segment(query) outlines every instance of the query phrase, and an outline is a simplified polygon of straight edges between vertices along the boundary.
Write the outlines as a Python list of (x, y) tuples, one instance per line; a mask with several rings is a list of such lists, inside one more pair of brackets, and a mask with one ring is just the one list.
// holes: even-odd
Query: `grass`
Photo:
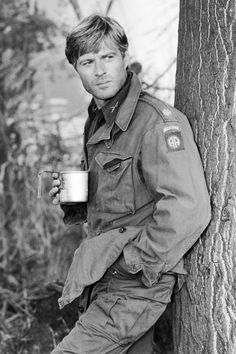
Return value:
[(31, 331), (35, 323), (36, 319), (34, 315), (34, 310), (29, 300), (32, 294), (42, 287), (45, 283), (49, 269), (48, 268), (55, 240), (60, 239), (65, 231), (65, 228), (62, 221), (61, 212), (57, 207), (53, 206), (48, 198), (37, 199), (37, 187), (34, 173), (29, 174), (28, 169), (21, 169), (21, 174), (22, 178), (17, 180), (12, 178), (12, 169), (8, 170), (8, 178), (5, 182), (5, 194), (2, 195), (0, 209), (0, 225), (1, 229), (0, 238), (0, 354), (27, 354), (40, 353), (38, 348), (28, 344), (33, 341)]

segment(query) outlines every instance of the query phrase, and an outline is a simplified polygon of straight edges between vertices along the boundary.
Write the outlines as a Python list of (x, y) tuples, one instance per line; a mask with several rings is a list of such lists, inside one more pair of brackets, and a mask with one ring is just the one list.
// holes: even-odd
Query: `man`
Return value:
[[(84, 155), (83, 168), (89, 171), (89, 200), (87, 205), (63, 206), (65, 223), (80, 223), (87, 219), (88, 236), (75, 253), (59, 303), (61, 308), (80, 296), (80, 317), (75, 326), (52, 353), (57, 354), (67, 353), (86, 354), (127, 353), (132, 344), (148, 332), (163, 312), (170, 299), (177, 278), (186, 274), (183, 264), (183, 256), (197, 240), (210, 220), (210, 204), (199, 155), (188, 120), (183, 114), (161, 101), (142, 91), (140, 83), (136, 75), (128, 70), (128, 42), (124, 31), (116, 21), (108, 17), (94, 15), (83, 20), (67, 38), (66, 53), (67, 58), (79, 75), (85, 90), (91, 94), (93, 98), (89, 107), (89, 114), (84, 133)], [(58, 192), (59, 180), (55, 179), (51, 193), (54, 205), (60, 202)]]

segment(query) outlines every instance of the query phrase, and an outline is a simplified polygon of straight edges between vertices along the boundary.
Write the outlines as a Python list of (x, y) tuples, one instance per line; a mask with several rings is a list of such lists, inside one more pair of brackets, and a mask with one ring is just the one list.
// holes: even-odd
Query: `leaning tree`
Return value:
[(235, 149), (236, 81), (236, 0), (180, 0), (180, 13), (175, 106), (187, 115), (191, 123), (201, 156), (212, 203), (212, 219), (208, 228), (186, 257), (186, 266), (189, 271), (190, 275), (182, 289), (175, 298), (175, 316), (174, 331), (175, 353), (184, 354), (229, 354), (236, 353), (236, 240), (235, 233), (236, 229), (235, 166)]

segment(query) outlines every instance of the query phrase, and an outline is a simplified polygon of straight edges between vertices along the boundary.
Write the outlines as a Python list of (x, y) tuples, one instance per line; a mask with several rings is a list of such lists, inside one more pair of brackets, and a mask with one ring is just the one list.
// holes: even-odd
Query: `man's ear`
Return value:
[(125, 68), (127, 69), (130, 63), (130, 57), (128, 52), (126, 51), (124, 55), (124, 60)]

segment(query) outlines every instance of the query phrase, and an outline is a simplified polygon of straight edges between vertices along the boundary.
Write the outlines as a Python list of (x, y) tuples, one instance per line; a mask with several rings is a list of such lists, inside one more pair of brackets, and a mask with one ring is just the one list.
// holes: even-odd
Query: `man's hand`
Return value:
[(59, 178), (59, 174), (57, 173), (53, 173), (52, 176), (53, 180), (52, 184), (52, 188), (49, 192), (49, 197), (53, 198), (52, 199), (52, 203), (55, 205), (61, 204), (60, 203), (59, 189), (61, 182)]

